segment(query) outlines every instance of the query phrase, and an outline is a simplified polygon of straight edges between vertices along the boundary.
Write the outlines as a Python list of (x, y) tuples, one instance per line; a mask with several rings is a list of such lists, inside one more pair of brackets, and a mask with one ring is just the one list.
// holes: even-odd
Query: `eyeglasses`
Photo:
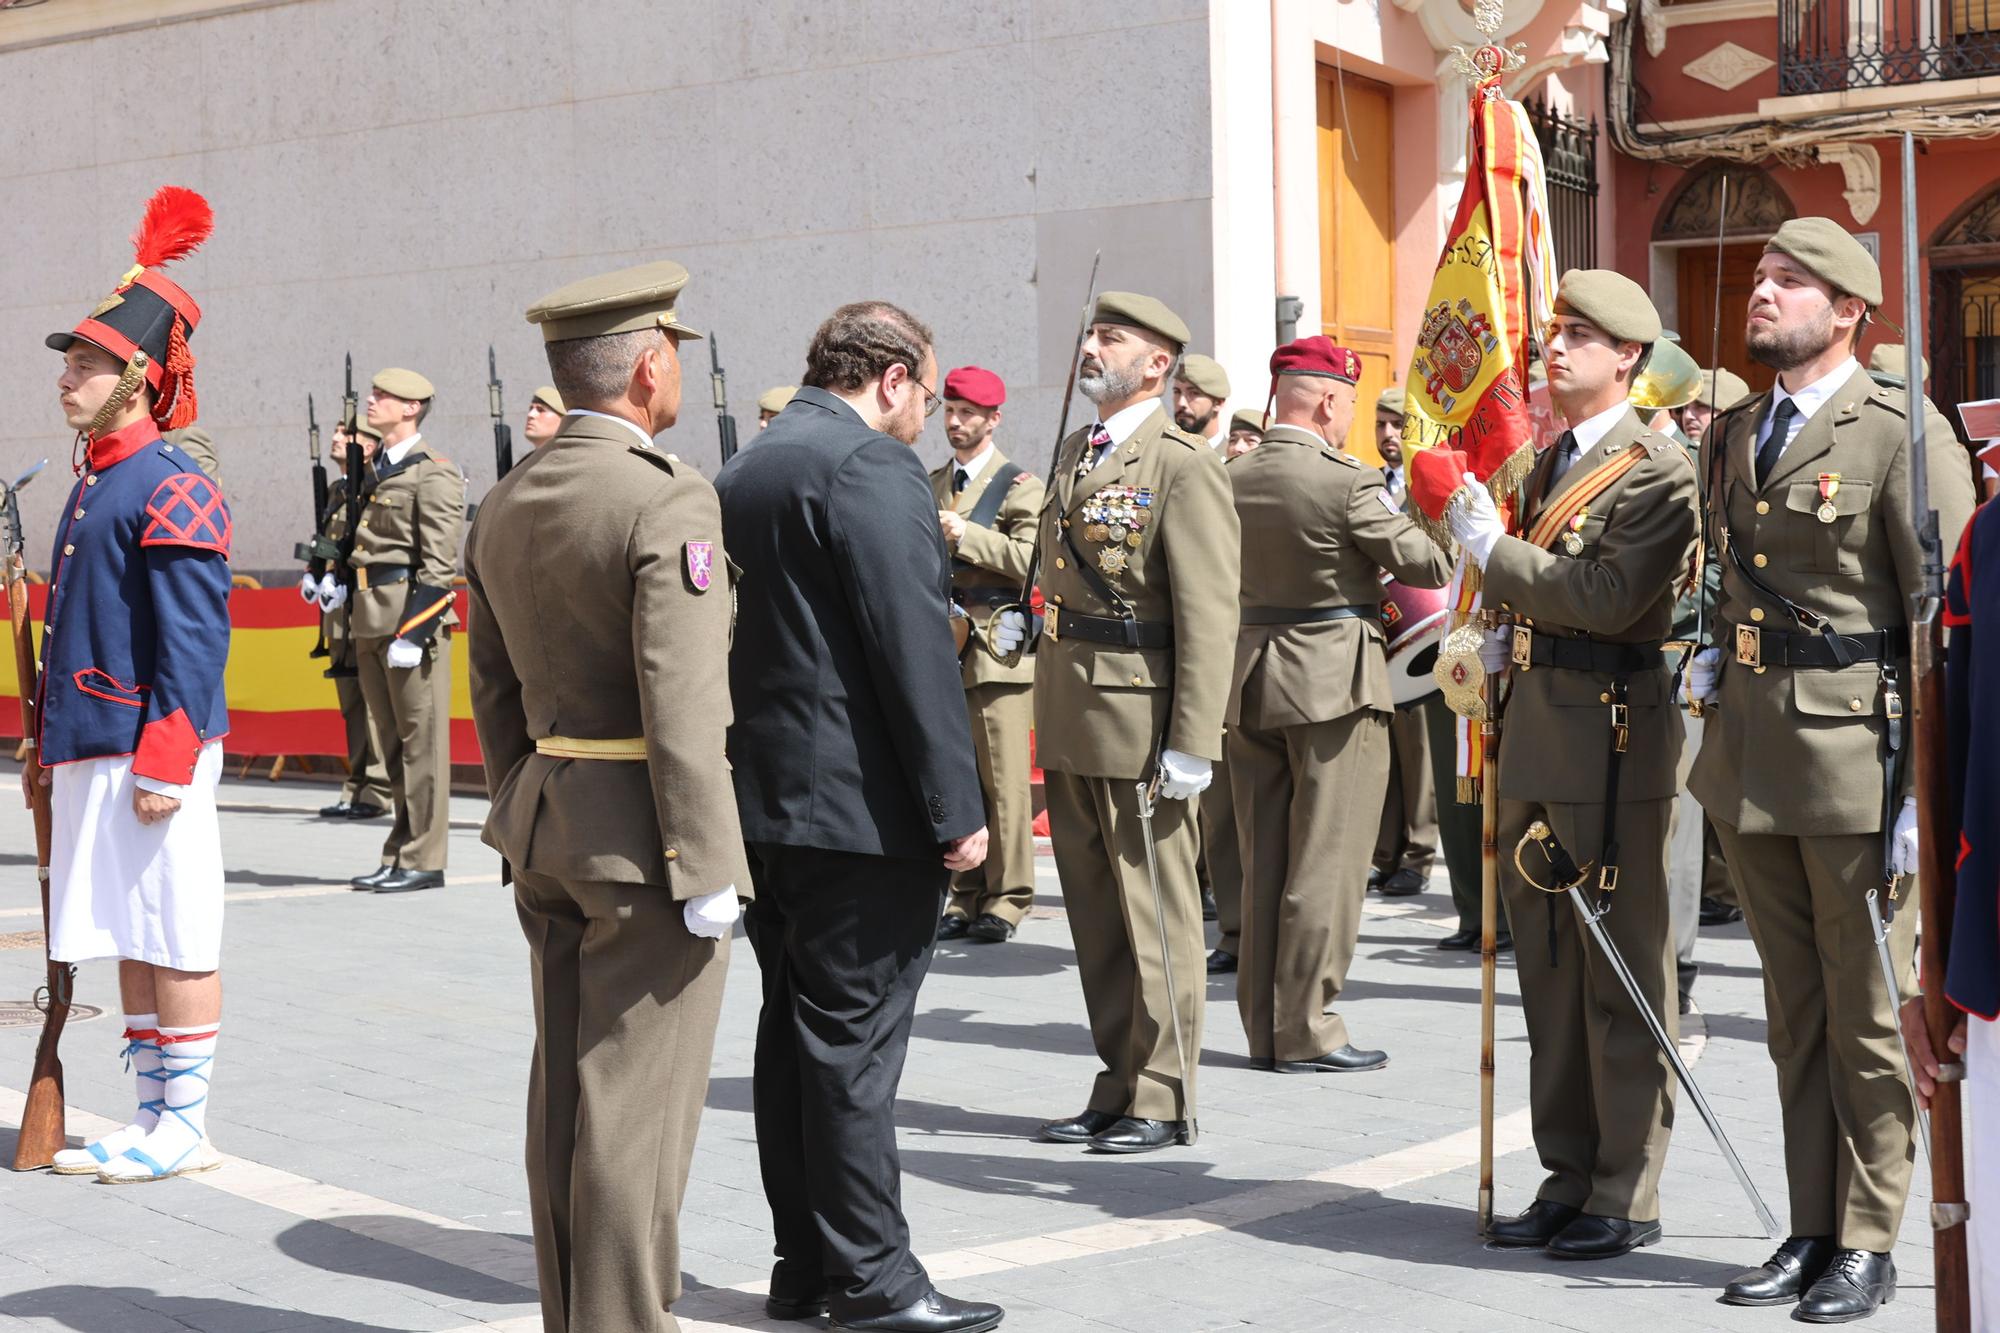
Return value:
[(934, 416), (942, 405), (943, 401), (941, 397), (933, 392), (918, 378), (913, 374), (909, 377), (908, 382), (922, 392), (925, 398), (924, 417), (928, 419)]

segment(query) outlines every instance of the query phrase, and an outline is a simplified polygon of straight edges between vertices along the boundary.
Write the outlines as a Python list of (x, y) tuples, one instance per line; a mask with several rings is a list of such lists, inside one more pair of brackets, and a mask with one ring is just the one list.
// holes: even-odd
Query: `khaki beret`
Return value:
[(1226, 399), (1229, 395), (1231, 386), (1225, 370), (1218, 362), (1207, 356), (1199, 354), (1188, 354), (1182, 361), (1177, 377), (1185, 381), (1200, 393), (1218, 400)]
[(390, 368), (380, 372), (372, 379), (372, 387), (391, 396), (412, 401), (427, 401), (433, 398), (435, 391), (431, 382), (423, 376), (413, 371), (399, 368)]
[(1563, 274), (1555, 300), (1555, 309), (1587, 320), (1616, 340), (1651, 345), (1661, 338), (1662, 322), (1646, 292), (1635, 282), (1617, 271), (1598, 269), (1573, 269)]
[(1188, 328), (1183, 320), (1162, 302), (1154, 298), (1130, 292), (1108, 291), (1099, 294), (1092, 317), (1093, 322), (1134, 326), (1154, 333), (1174, 344), (1177, 349), (1184, 349), (1190, 337)]
[(655, 327), (668, 330), (683, 338), (699, 338), (703, 335), (679, 322), (675, 307), (678, 295), (690, 277), (686, 269), (674, 261), (660, 260), (572, 282), (537, 300), (526, 311), (527, 322), (540, 325), (545, 342), (627, 333)]
[[(1868, 369), (1873, 372), (1889, 375), (1899, 379), (1907, 379), (1907, 349), (1901, 344), (1883, 344), (1878, 346), (1869, 354)], [(1928, 357), (1921, 357), (1922, 376), (1927, 379), (1930, 373)]]
[(1726, 410), (1751, 395), (1751, 391), (1747, 383), (1739, 376), (1725, 368), (1714, 371), (1703, 372), (1701, 390), (1694, 401), (1716, 411)]
[(1399, 418), (1405, 415), (1406, 409), (1405, 389), (1393, 386), (1382, 390), (1376, 401), (1376, 412), (1380, 415), (1392, 415)]
[(1261, 436), (1267, 428), (1267, 418), (1261, 410), (1245, 408), (1234, 411), (1229, 422), (1229, 432), (1233, 433), (1240, 430), (1255, 432)]
[(374, 427), (363, 418), (357, 418), (356, 430), (358, 434), (379, 442), (383, 436), (382, 431)]
[(1803, 217), (1785, 221), (1767, 243), (1765, 253), (1776, 251), (1787, 255), (1837, 291), (1859, 297), (1871, 308), (1881, 305), (1883, 298), (1881, 274), (1876, 260), (1852, 234), (1832, 219), (1821, 217)]
[(538, 401), (558, 415), (566, 414), (566, 408), (558, 391), (552, 386), (542, 386), (536, 390), (531, 399), (531, 404)]
[(796, 386), (778, 386), (766, 390), (756, 398), (759, 412), (779, 413), (787, 406), (798, 390)]

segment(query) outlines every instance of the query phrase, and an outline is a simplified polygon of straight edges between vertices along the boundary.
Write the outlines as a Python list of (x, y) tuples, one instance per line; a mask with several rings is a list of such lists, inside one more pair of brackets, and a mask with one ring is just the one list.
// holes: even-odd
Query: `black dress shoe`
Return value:
[(1170, 1146), (1183, 1139), (1184, 1123), (1125, 1117), (1090, 1138), (1089, 1145), (1094, 1152), (1129, 1154), (1149, 1152)]
[(367, 874), (350, 879), (350, 885), (354, 890), (372, 891), (384, 880), (397, 873), (397, 867), (384, 865)]
[(827, 1296), (823, 1292), (815, 1296), (781, 1296), (776, 1294), (768, 1295), (764, 1306), (768, 1317), (781, 1321), (800, 1321), (816, 1319), (828, 1312)]
[(1385, 1051), (1358, 1049), (1349, 1044), (1311, 1060), (1273, 1062), (1276, 1070), (1289, 1073), (1360, 1072), (1385, 1067), (1390, 1059)]
[(1855, 1321), (1870, 1316), (1879, 1306), (1893, 1301), (1896, 1291), (1896, 1271), (1890, 1254), (1840, 1248), (1834, 1252), (1823, 1273), (1809, 1288), (1797, 1307), (1794, 1317), (1804, 1322), (1821, 1323), (1839, 1323)]
[(1836, 1249), (1831, 1236), (1789, 1238), (1761, 1267), (1740, 1274), (1725, 1285), (1720, 1299), (1724, 1303), (1742, 1306), (1768, 1306), (1795, 1303), (1823, 1274)]
[(1730, 924), (1743, 919), (1740, 908), (1712, 898), (1704, 897), (1700, 900), (1699, 913), (1699, 926), (1718, 926)]
[(989, 1303), (959, 1301), (933, 1289), (919, 1301), (901, 1310), (867, 1318), (833, 1317), (828, 1328), (835, 1333), (982, 1333), (998, 1327), (1004, 1316), (1003, 1308)]
[(961, 939), (968, 934), (970, 927), (969, 918), (957, 913), (948, 913), (941, 918), (937, 933), (937, 940), (942, 941)]
[(980, 915), (969, 927), (967, 933), (971, 939), (986, 943), (999, 943), (1008, 941), (1015, 933), (1015, 927), (994, 914), (988, 913)]
[(1506, 1248), (1542, 1248), (1557, 1234), (1582, 1214), (1579, 1208), (1553, 1201), (1538, 1199), (1517, 1217), (1492, 1221), (1487, 1234), (1488, 1240), (1495, 1246)]
[(1236, 972), (1239, 968), (1237, 955), (1217, 947), (1209, 953), (1206, 960), (1206, 970), (1208, 975), (1218, 975)]
[(1370, 870), (1366, 887), (1368, 891), (1379, 891), (1388, 873), (1381, 868), (1377, 867)]
[(410, 892), (443, 887), (445, 880), (443, 871), (425, 871), (405, 869), (396, 871), (375, 883), (374, 890), (377, 894), (389, 894)]
[(318, 817), (330, 819), (344, 819), (348, 818), (353, 807), (348, 801), (341, 801), (322, 808), (318, 811)]
[(354, 802), (348, 805), (345, 818), (352, 820), (367, 820), (381, 817), (388, 813), (385, 807), (367, 802)]
[(1639, 1247), (1658, 1243), (1663, 1233), (1658, 1221), (1643, 1222), (1581, 1214), (1549, 1240), (1545, 1250), (1550, 1256), (1572, 1260), (1593, 1260), (1617, 1257)]
[(1480, 931), (1476, 930), (1461, 929), (1453, 932), (1439, 940), (1435, 946), (1438, 950), (1449, 951), (1475, 951), (1479, 949), (1482, 937)]
[(1504, 930), (1496, 933), (1495, 948), (1496, 954), (1512, 952), (1514, 946), (1514, 940), (1510, 933)]
[(1216, 921), (1219, 917), (1219, 909), (1212, 890), (1204, 889), (1201, 891), (1202, 917), (1203, 921)]
[(1114, 1114), (1088, 1109), (1073, 1117), (1046, 1123), (1038, 1131), (1036, 1136), (1040, 1141), (1062, 1143), (1085, 1143), (1097, 1134), (1117, 1123), (1121, 1117)]
[(1404, 867), (1387, 876), (1381, 883), (1380, 892), (1385, 897), (1413, 896), (1422, 893), (1427, 884), (1427, 877), (1412, 868)]

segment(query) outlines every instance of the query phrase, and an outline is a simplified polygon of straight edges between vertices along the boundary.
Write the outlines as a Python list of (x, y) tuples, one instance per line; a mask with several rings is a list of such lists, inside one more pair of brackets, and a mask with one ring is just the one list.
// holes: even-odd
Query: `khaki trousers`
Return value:
[(1245, 905), (1237, 1000), (1252, 1060), (1310, 1060), (1350, 1044), (1343, 1017), (1323, 1012), (1340, 994), (1357, 945), (1369, 860), (1381, 817), (1374, 795), (1384, 790), (1389, 759), (1388, 716), (1361, 709), (1338, 719), (1272, 730), (1236, 727), (1228, 740), (1244, 869)]
[(1030, 735), (1033, 723), (1032, 684), (988, 683), (967, 688), (966, 697), (989, 833), (988, 853), (983, 866), (953, 875), (946, 912), (972, 919), (989, 913), (1017, 927), (1033, 907), (1035, 883)]
[(516, 908), (530, 949), (536, 1032), (527, 1106), (526, 1162), (544, 1329), (549, 1333), (666, 1333), (679, 1327), (668, 1309), (682, 1292), (678, 1220), (703, 1103), (727, 966), (728, 939), (702, 940), (686, 930), (682, 906), (661, 886), (560, 880), (516, 870)]
[(1243, 873), (1233, 796), (1233, 785), (1226, 756), (1214, 764), (1211, 785), (1201, 793), (1199, 815), (1201, 887), (1208, 889), (1216, 901), (1219, 933), (1217, 948), (1233, 955), (1241, 955)]
[(1053, 846), (1095, 1049), (1103, 1065), (1090, 1094), (1088, 1110), (1166, 1121), (1193, 1118), (1206, 986), (1202, 921), (1195, 871), (1195, 818), (1188, 801), (1159, 800), (1153, 819), (1161, 891), (1188, 1064), (1184, 1105), (1156, 907), (1147, 867), (1135, 780), (1087, 777), (1044, 770)]
[(384, 772), (375, 755), (368, 712), (358, 676), (337, 676), (332, 678), (344, 725), (347, 747), (348, 777), (341, 790), (340, 800), (350, 803), (369, 803), (388, 810), (392, 804), (392, 794)]
[[(1544, 820), (1580, 865), (1599, 861), (1604, 806), (1547, 804), (1503, 799), (1498, 813), (1502, 895), (1515, 933), (1516, 967), (1530, 1042), (1530, 1100), (1535, 1146), (1549, 1175), (1537, 1196), (1600, 1216), (1650, 1223), (1659, 1217), (1658, 1183), (1674, 1115), (1676, 1077), (1613, 969), (1566, 895), (1548, 895), (1522, 881), (1513, 852), (1532, 820)], [(1677, 1040), (1678, 1021), (1665, 856), (1672, 798), (1619, 803), (1620, 876), (1603, 926), (1623, 956), (1650, 1007)], [(1537, 853), (1523, 853), (1539, 879), (1545, 876)]]
[(1385, 797), (1372, 858), (1373, 868), (1386, 875), (1405, 868), (1429, 879), (1439, 845), (1439, 813), (1433, 788), (1428, 723), (1422, 702), (1396, 708), (1389, 721), (1389, 757)]
[[(1718, 820), (1714, 823), (1765, 978), (1768, 1050), (1777, 1069), (1793, 1235), (1834, 1235), (1838, 1246), (1885, 1253), (1895, 1242), (1908, 1193), (1913, 1159), (1911, 1104), (1896, 1032), (1898, 998), (1885, 990), (1864, 895), (1882, 879), (1883, 838), (1878, 834), (1807, 837), (1745, 834)], [(1917, 919), (1913, 885), (1906, 881), (1902, 906), (1891, 926), (1890, 946), (1904, 998), (1914, 993), (1913, 957)]]
[(442, 871), (446, 864), (449, 816), (450, 637), (441, 630), (418, 667), (392, 670), (385, 662), (390, 638), (367, 638), (356, 640), (360, 678), (376, 754), (380, 757), (393, 800), (395, 820), (381, 852), (382, 865), (424, 871)]

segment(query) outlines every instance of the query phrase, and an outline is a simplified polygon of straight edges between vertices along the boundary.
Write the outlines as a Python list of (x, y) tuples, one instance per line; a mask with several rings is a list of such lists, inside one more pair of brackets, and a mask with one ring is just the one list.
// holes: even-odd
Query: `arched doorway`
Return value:
[(1931, 265), (1931, 302), (1927, 343), (1933, 365), (1927, 392), (1962, 436), (1964, 427), (1957, 417), (1959, 403), (2000, 397), (2000, 186), (1995, 186), (1961, 206), (1934, 234), (1926, 253)]
[[(1656, 257), (1664, 251), (1672, 256), (1672, 273), (1677, 298), (1674, 318), (1683, 348), (1704, 368), (1718, 364), (1715, 343), (1718, 277), (1720, 282), (1720, 364), (1741, 374), (1755, 391), (1769, 388), (1775, 372), (1749, 359), (1744, 342), (1745, 317), (1755, 267), (1769, 237), (1797, 212), (1788, 196), (1770, 176), (1750, 165), (1717, 163), (1690, 173), (1659, 215), (1653, 240)], [(1726, 217), (1721, 217), (1724, 176), (1728, 184)], [(1723, 246), (1718, 273), (1717, 244), (1719, 220)], [(1665, 277), (1656, 258), (1656, 282)]]

